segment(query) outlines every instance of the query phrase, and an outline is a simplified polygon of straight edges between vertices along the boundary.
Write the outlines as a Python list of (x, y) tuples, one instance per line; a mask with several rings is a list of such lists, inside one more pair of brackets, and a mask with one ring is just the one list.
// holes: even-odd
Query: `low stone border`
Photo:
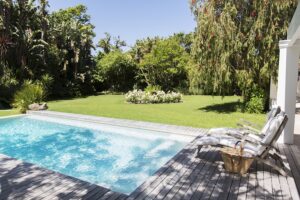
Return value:
[(168, 133), (181, 135), (186, 136), (190, 136), (195, 137), (201, 134), (207, 130), (205, 129), (197, 128), (182, 126), (171, 125), (149, 122), (139, 121), (123, 119), (120, 119), (104, 117), (92, 116), (88, 115), (76, 114), (60, 112), (50, 111), (27, 111), (27, 114), (35, 116), (44, 116), (48, 117), (61, 118), (71, 120), (76, 120), (94, 123), (104, 124), (116, 126), (120, 126), (132, 128), (144, 129), (154, 131), (164, 132)]

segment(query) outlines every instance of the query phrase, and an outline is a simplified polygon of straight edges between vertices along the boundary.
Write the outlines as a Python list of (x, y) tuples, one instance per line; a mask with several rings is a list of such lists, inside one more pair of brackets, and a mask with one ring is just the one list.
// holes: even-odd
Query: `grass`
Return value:
[(238, 108), (240, 97), (233, 96), (222, 98), (223, 97), (201, 96), (184, 96), (183, 103), (171, 104), (155, 104), (139, 105), (126, 103), (123, 95), (101, 95), (99, 96), (90, 96), (90, 97), (67, 100), (52, 101), (48, 103), (50, 110), (55, 111), (74, 113), (91, 115), (118, 118), (137, 120), (179, 125), (205, 128), (218, 127), (236, 127), (236, 123), (242, 118), (262, 125), (265, 119), (265, 114), (254, 114), (242, 113)]
[(18, 110), (13, 110), (15, 109), (11, 110), (0, 110), (0, 117), (13, 115), (20, 114)]

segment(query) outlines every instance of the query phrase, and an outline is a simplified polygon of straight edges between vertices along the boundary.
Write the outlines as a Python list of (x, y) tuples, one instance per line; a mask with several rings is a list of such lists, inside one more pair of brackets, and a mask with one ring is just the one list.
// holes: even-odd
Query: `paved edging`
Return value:
[(195, 137), (207, 130), (205, 129), (197, 128), (182, 126), (171, 125), (149, 122), (139, 121), (123, 119), (120, 119), (104, 117), (92, 116), (88, 115), (76, 114), (60, 112), (50, 111), (27, 111), (27, 114), (33, 115), (61, 118), (71, 120), (77, 120), (89, 122), (94, 123), (104, 124), (116, 126), (120, 126), (132, 128), (136, 128), (149, 130), (154, 131), (164, 132), (181, 135), (191, 136)]

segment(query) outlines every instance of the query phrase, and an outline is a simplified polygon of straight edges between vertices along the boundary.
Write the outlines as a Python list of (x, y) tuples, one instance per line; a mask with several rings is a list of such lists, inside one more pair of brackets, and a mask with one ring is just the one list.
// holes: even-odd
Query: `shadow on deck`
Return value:
[(285, 161), (289, 161), (292, 173), (287, 177), (282, 176), (268, 166), (254, 162), (251, 167), (247, 175), (242, 176), (225, 172), (218, 148), (213, 147), (203, 148), (198, 157), (194, 156), (196, 146), (195, 141), (190, 144), (163, 168), (131, 194), (128, 199), (134, 199), (138, 200), (145, 199), (182, 199), (186, 200), (193, 199), (193, 200), (200, 199), (299, 199), (296, 183), (300, 187), (300, 179), (299, 175), (300, 169), (300, 152), (298, 146), (280, 145), (279, 147)]

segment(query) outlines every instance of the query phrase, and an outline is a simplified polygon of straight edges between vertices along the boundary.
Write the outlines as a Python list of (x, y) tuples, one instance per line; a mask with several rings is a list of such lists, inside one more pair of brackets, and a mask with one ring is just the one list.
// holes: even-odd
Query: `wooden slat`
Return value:
[[(12, 199), (15, 199), (19, 197), (21, 197), (24, 199), (27, 194), (30, 193), (30, 188), (40, 185), (42, 185), (45, 179), (50, 179), (52, 174), (47, 171), (40, 171), (40, 173), (32, 174), (28, 175), (26, 180), (22, 181), (24, 182), (17, 183), (13, 183), (11, 187), (10, 195), (8, 196)], [(16, 179), (15, 178), (11, 178), (15, 180), (12, 181), (16, 181)], [(3, 192), (2, 195), (4, 194)]]
[(236, 200), (238, 196), (238, 194), (240, 183), (241, 178), (240, 175), (234, 174), (233, 177), (232, 183), (230, 189), (229, 193), (228, 194), (228, 198), (226, 199), (232, 200)]
[[(287, 177), (281, 176), (280, 174), (279, 179), (281, 185), (282, 191), (281, 189), (282, 194), (282, 198), (285, 199), (292, 199), (292, 194), (290, 192), (290, 188)], [(285, 152), (283, 148), (283, 145), (278, 145), (279, 151), (280, 149), (281, 157), (286, 164), (288, 162), (286, 157)], [(289, 168), (288, 170), (290, 170)]]
[(237, 198), (239, 200), (246, 200), (247, 198), (247, 191), (249, 176), (249, 174), (248, 174), (241, 176), (240, 185)]
[(273, 199), (273, 193), (272, 193), (273, 191), (271, 178), (269, 170), (270, 170), (270, 167), (266, 165), (264, 165), (264, 187), (265, 197), (267, 197), (271, 200)]
[(82, 199), (91, 200), (95, 200), (99, 199), (105, 195), (105, 194), (109, 192), (108, 188), (107, 190), (100, 190), (95, 194), (91, 196), (86, 197), (88, 198), (84, 198)]
[(293, 159), (294, 165), (295, 166), (292, 170), (292, 172), (294, 179), (295, 180), (298, 191), (300, 191), (300, 176), (299, 178), (300, 170), (300, 151), (299, 147), (298, 147), (294, 145), (290, 145), (289, 148), (290, 153), (291, 151), (291, 155)]
[(247, 190), (247, 199), (255, 199), (256, 197), (257, 178), (257, 162), (254, 161), (252, 164), (251, 168), (249, 170), (249, 174), (250, 172), (249, 176)]
[(142, 193), (143, 193), (148, 186), (155, 182), (158, 178), (159, 177), (167, 171), (170, 167), (171, 166), (173, 166), (178, 160), (183, 159), (182, 156), (183, 154), (184, 156), (187, 150), (188, 152), (188, 148), (187, 146), (182, 150), (170, 160), (162, 167), (153, 175), (150, 177), (141, 185), (134, 191), (131, 193), (129, 198), (128, 199), (128, 200), (132, 200), (136, 198)]
[[(183, 168), (183, 164), (181, 163), (184, 163), (192, 157), (194, 153), (194, 147), (196, 147), (196, 143), (191, 143), (190, 146), (189, 146), (180, 153), (179, 154), (179, 158), (160, 175), (158, 175), (154, 176), (154, 181), (149, 184), (150, 183), (143, 185), (142, 190), (138, 189), (141, 193), (134, 199), (140, 200), (144, 199), (147, 195), (147, 198), (153, 198), (153, 194), (157, 194), (164, 186), (164, 183), (172, 179), (175, 175), (177, 170), (179, 170)], [(130, 198), (131, 200), (131, 194), (130, 196), (129, 200)], [(149, 195), (151, 192), (151, 196)]]
[(187, 199), (187, 200), (191, 199), (194, 194), (195, 196), (195, 193), (200, 193), (201, 191), (197, 188), (201, 187), (201, 184), (204, 184), (205, 179), (208, 177), (209, 177), (210, 173), (209, 173), (212, 166), (211, 163), (214, 162), (216, 155), (215, 148), (212, 148), (208, 149), (203, 149), (202, 148), (201, 153), (203, 150), (208, 151), (207, 153), (209, 157), (208, 161), (205, 161), (205, 165), (199, 172), (196, 176), (192, 183), (186, 192), (184, 190), (183, 192), (179, 191), (178, 190), (177, 194), (180, 194), (177, 199)]
[(212, 156), (210, 151), (203, 151), (203, 148), (197, 156), (197, 158), (195, 161), (195, 163), (197, 163), (196, 167), (193, 169), (191, 173), (190, 172), (186, 173), (182, 179), (175, 185), (173, 186), (171, 190), (165, 198), (166, 199), (170, 199), (177, 200), (182, 199), (184, 195), (185, 195), (189, 188), (197, 179), (198, 178), (202, 178), (197, 176), (200, 172), (208, 162), (206, 161), (212, 161), (212, 160), (214, 157), (214, 155)]
[[(208, 189), (213, 189), (208, 187), (212, 182), (212, 180), (215, 180), (215, 182), (218, 178), (218, 170), (219, 164), (217, 163), (218, 159), (214, 159), (212, 163), (211, 163), (204, 174), (203, 179), (200, 178), (201, 180), (199, 184), (197, 184), (195, 191), (193, 188), (193, 193), (191, 199), (194, 200), (199, 199), (204, 195), (202, 194), (207, 194), (208, 191), (210, 196), (210, 193)], [(214, 150), (211, 151), (216, 154), (219, 156), (218, 151)], [(210, 181), (207, 181), (208, 180)]]
[(287, 177), (287, 179), (289, 186), (290, 191), (292, 199), (295, 200), (299, 200), (299, 194), (293, 177), (294, 175), (295, 179), (300, 179), (300, 175), (290, 151), (288, 145), (281, 145), (283, 146), (282, 148), (285, 154), (289, 164), (291, 172)]
[(271, 169), (271, 174), (273, 189), (272, 194), (273, 192), (273, 198), (276, 199), (281, 200), (282, 198), (282, 194), (281, 190), (282, 190), (280, 183), (279, 177), (279, 175), (280, 177), (279, 172), (275, 171), (277, 170)]
[(261, 200), (265, 199), (264, 192), (264, 182), (263, 178), (264, 180), (263, 164), (259, 162), (257, 162), (256, 171), (257, 169), (256, 173), (257, 181), (257, 187), (256, 185), (255, 191), (256, 199)]
[[(187, 160), (186, 159), (186, 163), (183, 163), (183, 169), (177, 171), (175, 175), (170, 182), (165, 182), (165, 185), (159, 193), (153, 199), (157, 200), (166, 199), (170, 199), (180, 188), (184, 183), (187, 184), (188, 184), (189, 180), (188, 179), (196, 167), (199, 167), (199, 160), (193, 152), (189, 158), (191, 159)], [(175, 190), (173, 194), (170, 192), (174, 189)], [(166, 195), (169, 195), (167, 198)]]

